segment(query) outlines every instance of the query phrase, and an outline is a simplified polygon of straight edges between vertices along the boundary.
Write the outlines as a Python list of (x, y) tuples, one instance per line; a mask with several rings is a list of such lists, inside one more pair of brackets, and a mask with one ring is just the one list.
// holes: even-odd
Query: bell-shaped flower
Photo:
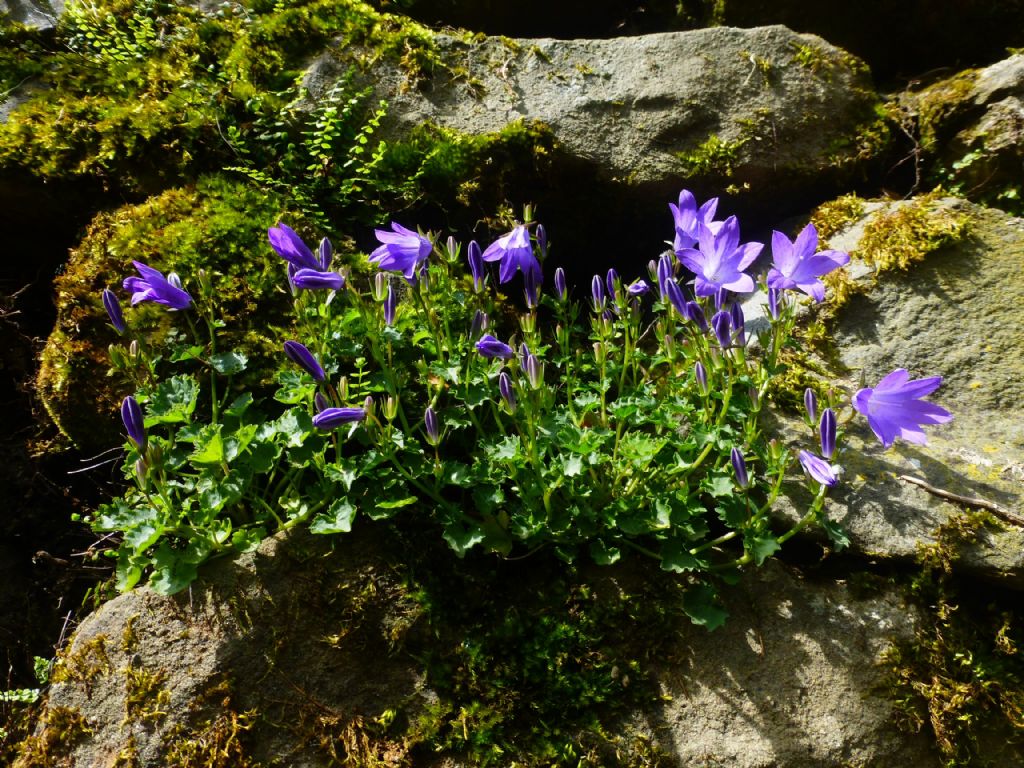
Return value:
[(730, 312), (721, 310), (712, 317), (711, 326), (718, 341), (720, 346), (723, 350), (728, 349), (730, 345), (732, 328)]
[(767, 277), (768, 286), (777, 290), (799, 290), (813, 298), (818, 302), (824, 300), (825, 286), (818, 278), (834, 270), (847, 264), (850, 260), (849, 254), (840, 251), (828, 250), (817, 252), (818, 234), (813, 224), (808, 224), (800, 233), (795, 242), (791, 242), (785, 235), (777, 231), (772, 232), (772, 250), (773, 266)]
[(644, 295), (649, 292), (650, 286), (644, 279), (637, 279), (625, 289), (630, 297), (639, 297)]
[(192, 297), (180, 287), (175, 285), (159, 271), (137, 261), (132, 262), (142, 277), (129, 277), (124, 280), (123, 285), (126, 290), (132, 293), (131, 302), (133, 306), (141, 302), (150, 301), (167, 306), (175, 310), (186, 310), (192, 305)]
[(699, 361), (697, 361), (694, 366), (695, 379), (702, 394), (707, 394), (709, 390), (708, 385), (707, 374), (705, 366)]
[(513, 357), (515, 353), (511, 346), (500, 341), (490, 334), (485, 334), (480, 340), (475, 343), (475, 347), (480, 355), (488, 359), (501, 358), (499, 359), (507, 360)]
[(740, 245), (739, 225), (735, 216), (731, 216), (718, 227), (702, 227), (699, 234), (699, 249), (685, 248), (676, 251), (676, 255), (683, 264), (695, 274), (694, 289), (697, 296), (711, 296), (723, 289), (740, 293), (754, 291), (754, 280), (742, 271), (750, 266), (760, 253), (763, 247), (761, 243), (752, 242)]
[(941, 375), (910, 381), (908, 372), (904, 369), (897, 369), (886, 376), (873, 388), (863, 388), (856, 393), (853, 399), (853, 408), (866, 417), (872, 430), (886, 448), (890, 447), (898, 436), (914, 444), (926, 444), (927, 439), (921, 425), (947, 423), (953, 416), (945, 409), (935, 404), (921, 400), (940, 386), (942, 382)]
[(389, 282), (387, 286), (387, 290), (383, 305), (385, 325), (389, 327), (394, 325), (397, 307), (397, 296)]
[(697, 324), (703, 333), (707, 333), (709, 326), (704, 312), (700, 304), (695, 301), (690, 301), (685, 303), (684, 312), (684, 316), (688, 319)]
[(411, 282), (417, 279), (417, 272), (421, 264), (426, 261), (433, 248), (429, 239), (404, 227), (396, 222), (391, 222), (392, 231), (378, 229), (374, 232), (381, 245), (371, 253), (369, 260), (383, 270), (401, 272), (407, 280)]
[(317, 429), (324, 431), (329, 431), (346, 424), (362, 421), (366, 418), (367, 412), (365, 408), (345, 408), (331, 407), (321, 411), (313, 417), (312, 422)]
[(346, 282), (344, 276), (336, 272), (324, 271), (303, 268), (295, 271), (291, 276), (291, 282), (297, 288), (307, 290), (332, 290), (337, 291), (342, 289)]
[(682, 317), (687, 318), (686, 310), (687, 302), (682, 290), (674, 279), (670, 278), (665, 281), (663, 288), (664, 294), (675, 309)]
[(321, 271), (329, 271), (333, 257), (333, 247), (329, 239), (325, 237), (320, 241), (318, 249), (318, 259)]
[(817, 397), (815, 391), (810, 387), (806, 387), (804, 394), (804, 403), (807, 416), (807, 423), (813, 426), (813, 424), (817, 418)]
[(482, 254), (483, 260), (489, 262), (500, 261), (499, 281), (503, 284), (512, 280), (517, 270), (522, 270), (524, 274), (530, 273), (535, 284), (539, 285), (542, 281), (542, 277), (540, 263), (534, 255), (529, 233), (525, 225), (520, 225), (490, 245)]
[(669, 206), (673, 216), (675, 228), (675, 235), (673, 243), (673, 250), (677, 251), (692, 247), (698, 240), (701, 227), (711, 227), (718, 203), (718, 198), (712, 198), (698, 208), (694, 195), (689, 191), (684, 189), (679, 194), (678, 205), (670, 203)]
[(268, 236), (271, 246), (279, 256), (287, 261), (297, 269), (310, 269), (319, 271), (326, 269), (321, 258), (316, 257), (301, 238), (288, 226), (279, 222), (277, 227), (273, 227), (268, 230)]
[(814, 480), (820, 484), (826, 486), (831, 487), (837, 484), (838, 478), (833, 468), (828, 462), (817, 456), (805, 450), (801, 450), (798, 455), (799, 462), (807, 474)]

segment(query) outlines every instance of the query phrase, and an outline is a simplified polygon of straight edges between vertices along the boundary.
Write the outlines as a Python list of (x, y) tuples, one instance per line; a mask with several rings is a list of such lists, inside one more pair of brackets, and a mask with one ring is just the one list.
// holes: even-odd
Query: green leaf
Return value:
[(310, 524), (310, 532), (318, 534), (325, 534), (346, 533), (351, 531), (351, 526), (357, 510), (345, 496), (335, 500), (327, 510), (317, 515)]
[(215, 354), (210, 359), (210, 363), (214, 370), (223, 375), (232, 375), (243, 371), (247, 368), (248, 358), (244, 353), (232, 351)]
[(609, 546), (602, 540), (595, 540), (590, 543), (589, 551), (592, 558), (598, 565), (609, 565), (618, 561), (622, 555), (619, 547)]
[(246, 392), (236, 398), (224, 411), (225, 415), (228, 415), (240, 418), (247, 409), (254, 401), (252, 393)]
[(714, 475), (710, 475), (703, 480), (701, 485), (702, 489), (715, 498), (729, 497), (735, 495), (736, 489), (735, 482), (731, 475), (725, 474), (718, 474)]
[(208, 426), (202, 430), (194, 451), (188, 458), (193, 465), (200, 466), (218, 465), (223, 463), (225, 459), (224, 443), (221, 434), (221, 424), (216, 424)]
[(722, 625), (729, 614), (717, 604), (717, 595), (715, 591), (710, 585), (701, 584), (691, 587), (685, 591), (682, 603), (683, 610), (694, 624), (705, 627), (708, 631), (712, 631)]
[(826, 533), (829, 537), (837, 551), (841, 551), (850, 545), (850, 541), (847, 533), (845, 529), (837, 523), (826, 518), (822, 518), (820, 522)]
[(459, 558), (463, 557), (467, 551), (485, 539), (485, 533), (476, 525), (470, 527), (458, 520), (447, 525), (443, 531), (443, 537), (454, 551)]
[(148, 583), (152, 589), (160, 595), (169, 596), (181, 591), (190, 585), (195, 579), (197, 575), (197, 564), (188, 560), (188, 550), (174, 550), (165, 542), (156, 551), (153, 558), (153, 572)]
[(763, 564), (764, 560), (771, 556), (781, 548), (777, 540), (771, 537), (757, 537), (749, 541), (748, 545), (755, 558), (755, 563), (759, 566)]
[(352, 485), (358, 477), (358, 472), (353, 464), (348, 460), (343, 458), (340, 464), (329, 464), (325, 466), (324, 475), (329, 480), (342, 484), (347, 492), (351, 489)]
[(563, 460), (562, 472), (567, 477), (573, 477), (579, 475), (582, 469), (582, 458), (578, 455), (571, 455), (573, 456), (564, 457)]
[(179, 347), (173, 351), (169, 358), (171, 362), (179, 362), (197, 359), (201, 357), (201, 355), (204, 347), (197, 345), (185, 346)]
[(188, 422), (195, 408), (199, 393), (199, 385), (192, 376), (180, 375), (161, 382), (149, 399), (145, 421), (147, 427), (158, 424)]
[(380, 509), (391, 510), (415, 504), (418, 500), (416, 496), (408, 496), (403, 498), (395, 500), (378, 502), (374, 505)]
[(488, 450), (491, 454), (491, 458), (497, 460), (514, 460), (520, 456), (520, 442), (518, 436), (508, 436), (495, 445), (489, 446)]
[(285, 412), (274, 424), (277, 432), (286, 438), (285, 445), (289, 447), (300, 447), (313, 428), (311, 416), (304, 409), (292, 408)]
[(240, 553), (249, 552), (255, 550), (266, 536), (266, 528), (261, 527), (237, 529), (232, 536), (232, 545), (235, 550)]
[(666, 571), (680, 573), (703, 569), (706, 563), (696, 556), (691, 554), (686, 543), (675, 539), (670, 539), (663, 545), (661, 553), (661, 568)]

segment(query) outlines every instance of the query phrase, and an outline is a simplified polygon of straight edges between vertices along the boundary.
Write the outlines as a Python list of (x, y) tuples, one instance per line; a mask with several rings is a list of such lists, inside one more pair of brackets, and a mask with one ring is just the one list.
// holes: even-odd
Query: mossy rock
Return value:
[[(191, 186), (172, 189), (141, 203), (98, 215), (55, 282), (58, 317), (43, 352), (37, 382), (39, 396), (62, 434), (84, 449), (102, 448), (118, 441), (119, 426), (114, 413), (121, 399), (132, 391), (130, 385), (119, 376), (103, 378), (109, 364), (108, 345), (123, 342), (110, 325), (99, 297), (104, 288), (114, 289), (127, 305), (127, 296), (120, 286), (124, 277), (135, 273), (130, 261), (137, 260), (166, 272), (176, 271), (188, 284), (200, 268), (213, 273), (218, 305), (224, 314), (232, 346), (250, 355), (256, 386), (276, 369), (277, 342), (275, 328), (284, 327), (288, 297), (282, 264), (266, 242), (266, 228), (275, 224), (282, 208), (281, 199), (242, 183), (211, 175)], [(132, 330), (142, 339), (159, 342), (173, 323), (174, 317), (162, 307), (145, 304), (127, 312)]]

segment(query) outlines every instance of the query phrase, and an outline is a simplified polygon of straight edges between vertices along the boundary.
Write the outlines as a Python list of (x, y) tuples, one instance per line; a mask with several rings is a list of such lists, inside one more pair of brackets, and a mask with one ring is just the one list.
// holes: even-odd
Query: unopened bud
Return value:
[(395, 396), (389, 396), (385, 398), (383, 408), (383, 414), (389, 422), (394, 420), (397, 414), (398, 406), (398, 400)]
[(129, 345), (129, 356), (132, 361), (137, 361), (140, 356), (140, 345), (138, 340), (133, 339)]
[(349, 393), (348, 376), (343, 376), (339, 379), (338, 388), (338, 392), (341, 402), (344, 403), (348, 401)]

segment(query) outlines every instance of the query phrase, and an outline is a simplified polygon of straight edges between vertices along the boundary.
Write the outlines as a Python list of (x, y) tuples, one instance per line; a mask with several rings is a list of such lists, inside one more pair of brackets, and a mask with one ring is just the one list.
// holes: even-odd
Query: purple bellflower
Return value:
[(730, 317), (734, 332), (734, 339), (737, 346), (744, 347), (746, 344), (745, 329), (745, 318), (740, 304), (737, 301), (730, 306)]
[(674, 269), (674, 265), (672, 257), (668, 254), (664, 254), (659, 259), (656, 266), (655, 275), (657, 279), (660, 294), (663, 299), (667, 297), (667, 283), (672, 280)]
[(697, 324), (703, 333), (707, 333), (709, 326), (704, 312), (700, 304), (695, 301), (690, 301), (685, 303), (684, 312), (684, 316), (688, 319)]
[(599, 275), (594, 275), (592, 279), (592, 307), (595, 312), (600, 312), (604, 310), (606, 303), (606, 295), (603, 281)]
[(669, 206), (673, 216), (675, 228), (675, 236), (672, 247), (676, 251), (692, 247), (698, 240), (701, 227), (711, 227), (718, 203), (718, 198), (712, 198), (698, 208), (694, 195), (689, 191), (684, 189), (680, 193), (677, 205), (670, 203)]
[(325, 237), (320, 242), (318, 249), (318, 259), (321, 271), (329, 271), (333, 257), (333, 247), (330, 241)]
[(718, 341), (720, 346), (724, 350), (730, 346), (731, 338), (731, 321), (730, 312), (721, 310), (712, 317), (711, 326)]
[(637, 279), (625, 289), (630, 297), (639, 297), (644, 295), (649, 292), (650, 286), (644, 279)]
[(617, 272), (614, 268), (610, 268), (607, 273), (606, 278), (607, 293), (610, 300), (614, 302), (617, 299), (616, 284), (620, 282), (620, 278)]
[(517, 404), (517, 400), (512, 379), (506, 371), (502, 371), (499, 377), (499, 392), (510, 413), (514, 412)]
[(544, 366), (533, 353), (527, 355), (524, 367), (526, 375), (532, 389), (537, 390), (543, 384)]
[(284, 351), (286, 355), (290, 360), (310, 374), (316, 382), (323, 382), (326, 378), (325, 372), (310, 350), (298, 341), (290, 340), (284, 343)]
[(704, 365), (699, 361), (695, 362), (694, 370), (695, 378), (701, 393), (706, 395), (709, 391), (708, 388), (707, 373)]
[(297, 288), (307, 290), (341, 290), (345, 284), (345, 279), (340, 273), (329, 271), (321, 271), (303, 268), (295, 271), (291, 276), (291, 282)]
[(297, 269), (310, 269), (319, 271), (325, 269), (322, 259), (316, 257), (300, 237), (289, 227), (279, 222), (277, 227), (273, 227), (268, 230), (268, 235), (271, 246), (279, 256), (291, 264)]
[(123, 334), (127, 328), (120, 303), (113, 291), (109, 289), (105, 289), (102, 293), (102, 302), (112, 325), (119, 334)]
[(767, 293), (767, 300), (769, 312), (771, 317), (776, 320), (779, 319), (780, 311), (779, 301), (781, 297), (781, 292), (774, 288), (769, 287)]
[(687, 303), (684, 294), (675, 279), (669, 278), (664, 282), (664, 293), (667, 297), (674, 308), (683, 318), (687, 318), (686, 309)]
[(381, 245), (371, 253), (369, 260), (383, 270), (402, 272), (407, 281), (416, 281), (419, 266), (426, 261), (433, 248), (429, 239), (404, 227), (396, 222), (391, 222), (392, 231), (378, 229), (374, 232)]
[(702, 227), (699, 234), (699, 250), (684, 248), (675, 252), (682, 264), (695, 274), (695, 292), (697, 296), (712, 296), (723, 288), (733, 292), (744, 293), (754, 290), (754, 280), (742, 271), (752, 264), (764, 246), (760, 243), (752, 242), (740, 245), (739, 225), (735, 216), (731, 216), (719, 227)]
[(546, 259), (547, 255), (547, 249), (548, 241), (545, 227), (541, 224), (538, 224), (535, 232), (536, 240), (540, 249), (542, 259)]
[(362, 421), (366, 418), (366, 408), (343, 408), (333, 407), (326, 408), (315, 415), (312, 420), (314, 427), (322, 431), (329, 431), (346, 424)]
[(808, 475), (814, 480), (822, 485), (831, 487), (837, 484), (838, 479), (832, 467), (828, 462), (817, 456), (805, 450), (801, 450), (798, 455), (799, 462)]
[(567, 293), (566, 279), (563, 267), (559, 267), (555, 270), (554, 279), (557, 299), (561, 302), (565, 300)]
[(160, 272), (138, 261), (132, 262), (142, 277), (129, 277), (124, 280), (123, 285), (126, 290), (132, 293), (131, 302), (133, 306), (141, 302), (150, 301), (164, 305), (175, 310), (186, 310), (192, 305), (192, 297), (180, 287), (175, 285)]
[(314, 396), (314, 404), (317, 412), (320, 412), (330, 407), (330, 401), (320, 392), (316, 392)]
[(777, 231), (772, 232), (772, 255), (774, 264), (767, 277), (768, 286), (779, 290), (796, 289), (812, 297), (817, 302), (823, 301), (825, 291), (824, 285), (818, 278), (847, 264), (850, 260), (849, 254), (840, 251), (830, 250), (816, 252), (818, 244), (818, 234), (813, 224), (808, 224), (799, 234), (795, 242), (791, 242), (785, 235)]
[(470, 338), (477, 338), (489, 326), (489, 319), (487, 314), (478, 309), (474, 314), (473, 320), (471, 321)]
[(806, 387), (804, 394), (804, 403), (809, 425), (813, 425), (817, 418), (817, 399), (816, 394), (812, 388)]
[(480, 340), (475, 343), (475, 347), (480, 355), (488, 359), (501, 358), (499, 359), (507, 360), (513, 357), (515, 353), (511, 346), (500, 341), (490, 334), (485, 334)]
[(121, 408), (121, 415), (127, 434), (140, 450), (144, 449), (146, 444), (146, 435), (144, 425), (144, 420), (140, 406), (133, 396), (128, 396), (123, 401)]
[(436, 447), (440, 443), (441, 439), (439, 421), (436, 413), (432, 407), (428, 406), (425, 411), (424, 418), (425, 431), (428, 443), (432, 446)]
[(386, 326), (393, 326), (395, 321), (397, 305), (397, 297), (389, 281), (387, 287), (387, 291), (383, 305), (384, 317)]
[(953, 416), (945, 409), (935, 404), (920, 400), (942, 385), (942, 377), (936, 376), (910, 381), (908, 372), (904, 369), (896, 369), (885, 377), (873, 388), (863, 388), (856, 393), (853, 399), (853, 408), (866, 417), (872, 430), (886, 448), (890, 447), (898, 436), (914, 444), (926, 444), (927, 439), (921, 425), (947, 423)]
[(524, 274), (531, 273), (536, 285), (541, 283), (542, 279), (540, 263), (534, 255), (529, 233), (525, 225), (520, 225), (490, 245), (482, 254), (483, 260), (488, 262), (500, 261), (499, 280), (502, 284), (511, 281), (517, 270), (522, 270)]
[(527, 308), (532, 309), (537, 307), (539, 299), (539, 286), (535, 277), (541, 273), (529, 271), (523, 273), (524, 293)]

